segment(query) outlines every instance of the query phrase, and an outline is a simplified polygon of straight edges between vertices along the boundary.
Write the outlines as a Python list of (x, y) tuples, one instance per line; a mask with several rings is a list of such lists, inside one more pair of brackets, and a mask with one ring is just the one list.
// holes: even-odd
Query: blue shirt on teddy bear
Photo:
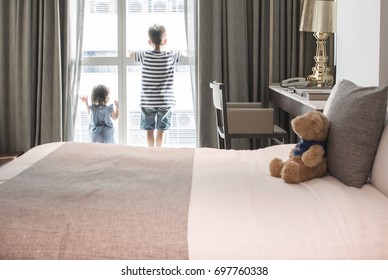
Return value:
[(301, 139), (300, 139), (296, 146), (295, 147), (293, 153), (294, 156), (300, 156), (305, 152), (312, 146), (315, 145), (319, 145), (323, 147), (325, 153), (324, 156), (326, 156), (326, 153), (327, 141), (309, 141)]

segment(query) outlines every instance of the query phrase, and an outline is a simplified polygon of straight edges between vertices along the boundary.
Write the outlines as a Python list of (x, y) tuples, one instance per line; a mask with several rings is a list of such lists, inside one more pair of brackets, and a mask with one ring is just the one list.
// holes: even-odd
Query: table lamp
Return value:
[(330, 69), (326, 64), (328, 58), (326, 55), (326, 41), (330, 34), (336, 32), (336, 1), (327, 0), (323, 1), (306, 0), (304, 1), (299, 31), (314, 32), (314, 36), (317, 40), (317, 44), (315, 60), (316, 64), (312, 69), (314, 73), (307, 77), (310, 86), (315, 86), (319, 87), (326, 86), (333, 86), (334, 79), (330, 73)]

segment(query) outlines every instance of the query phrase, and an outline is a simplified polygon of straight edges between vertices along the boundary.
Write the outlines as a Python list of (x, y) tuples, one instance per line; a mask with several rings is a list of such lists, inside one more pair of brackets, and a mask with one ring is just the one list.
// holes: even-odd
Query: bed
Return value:
[(354, 259), (388, 259), (388, 198), (370, 183), (360, 188), (348, 187), (329, 175), (296, 185), (286, 184), (280, 179), (269, 176), (267, 165), (274, 156), (285, 157), (292, 145), (277, 146), (251, 151), (220, 150), (205, 148), (170, 148), (154, 149), (116, 145), (81, 143), (47, 143), (35, 148), (0, 169), (0, 259)]
[[(273, 146), (257, 150), (221, 150), (209, 148), (151, 148), (109, 144), (62, 142), (37, 146), (15, 160), (0, 168), (0, 259), (99, 260), (119, 259), (162, 260), (191, 259), (195, 260), (250, 259), (313, 259), (317, 260), (336, 259), (388, 259), (388, 131), (387, 88), (380, 90), (383, 94), (376, 96), (376, 90), (363, 90), (345, 82), (332, 91), (327, 104), (332, 104), (326, 113), (331, 125), (328, 144), (329, 175), (297, 184), (287, 184), (282, 179), (271, 177), (268, 170), (269, 161), (275, 157), (286, 159), (294, 144)], [(355, 175), (367, 171), (368, 182), (357, 187), (347, 185), (337, 173), (338, 166), (347, 172), (345, 178), (351, 178), (348, 172), (359, 163), (364, 168), (367, 160), (361, 158), (364, 148), (376, 147), (368, 153), (370, 167), (357, 170)], [(347, 162), (340, 165), (331, 164), (331, 160), (337, 160), (350, 147), (350, 152), (343, 157)], [(351, 138), (352, 142), (345, 141), (339, 146), (341, 137)], [(360, 91), (362, 98), (355, 98)]]

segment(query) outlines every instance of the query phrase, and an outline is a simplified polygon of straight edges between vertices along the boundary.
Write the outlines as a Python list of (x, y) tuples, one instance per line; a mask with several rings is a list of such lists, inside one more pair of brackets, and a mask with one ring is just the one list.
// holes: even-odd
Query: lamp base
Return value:
[(326, 64), (328, 58), (326, 55), (326, 40), (329, 36), (329, 33), (319, 32), (315, 32), (314, 36), (317, 40), (317, 45), (316, 56), (314, 57), (316, 64), (312, 69), (314, 74), (308, 76), (307, 79), (309, 81), (309, 85), (318, 87), (327, 86), (333, 86), (334, 79), (330, 72), (330, 68)]

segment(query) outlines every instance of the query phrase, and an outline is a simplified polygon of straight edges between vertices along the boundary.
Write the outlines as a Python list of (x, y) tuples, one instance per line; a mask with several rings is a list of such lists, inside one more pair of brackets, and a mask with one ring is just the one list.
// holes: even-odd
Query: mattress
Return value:
[(149, 148), (104, 144), (70, 143), (51, 143), (33, 148), (22, 156), (0, 168), (0, 259), (196, 259), (201, 260), (218, 259), (388, 259), (388, 198), (369, 183), (360, 188), (348, 187), (329, 175), (298, 184), (287, 184), (283, 180), (269, 176), (268, 166), (271, 159), (275, 157), (286, 159), (292, 145), (280, 145), (257, 150), (222, 150), (207, 148)]

